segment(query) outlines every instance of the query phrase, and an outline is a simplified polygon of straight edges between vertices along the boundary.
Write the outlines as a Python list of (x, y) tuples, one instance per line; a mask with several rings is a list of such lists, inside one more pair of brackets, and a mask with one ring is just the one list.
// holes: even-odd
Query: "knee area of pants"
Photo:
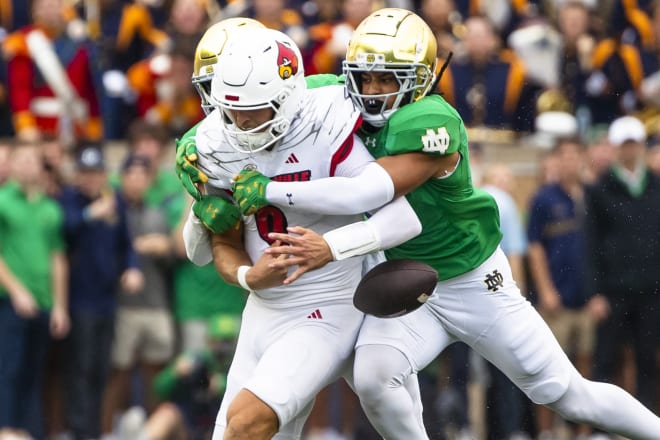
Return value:
[(569, 380), (550, 379), (536, 385), (527, 392), (528, 396), (534, 403), (544, 405), (550, 404), (558, 401), (568, 391)]

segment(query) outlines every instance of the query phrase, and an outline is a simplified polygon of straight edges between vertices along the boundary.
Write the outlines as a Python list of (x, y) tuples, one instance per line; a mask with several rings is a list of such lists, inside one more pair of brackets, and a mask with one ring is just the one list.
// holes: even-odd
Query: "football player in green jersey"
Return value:
[[(282, 206), (326, 214), (344, 214), (368, 211), (404, 193), (423, 224), (423, 231), (410, 241), (386, 251), (387, 259), (413, 258), (433, 266), (440, 273), (437, 288), (424, 307), (398, 318), (382, 319), (366, 316), (358, 340), (354, 370), (356, 390), (372, 424), (387, 438), (388, 427), (397, 420), (397, 414), (412, 401), (403, 384), (406, 378), (428, 365), (447, 345), (462, 340), (504, 372), (533, 402), (547, 406), (569, 420), (586, 423), (634, 439), (660, 439), (660, 419), (622, 389), (610, 384), (588, 381), (577, 372), (534, 307), (523, 298), (512, 277), (508, 262), (500, 248), (499, 215), (493, 198), (472, 186), (465, 128), (459, 114), (440, 96), (432, 93), (437, 75), (435, 38), (425, 22), (409, 11), (389, 8), (374, 12), (359, 25), (350, 41), (344, 66), (348, 93), (360, 109), (365, 123), (360, 135), (377, 160), (356, 177), (321, 179), (309, 182), (273, 182), (256, 172), (244, 171), (235, 179), (234, 196), (245, 215), (267, 205)], [(268, 250), (292, 255), (272, 265), (299, 265), (287, 281), (292, 282), (305, 271), (379, 247), (379, 237), (361, 222), (319, 236), (307, 228), (289, 227), (290, 234), (270, 234), (287, 245)], [(330, 242), (343, 245), (330, 247), (323, 238)]]

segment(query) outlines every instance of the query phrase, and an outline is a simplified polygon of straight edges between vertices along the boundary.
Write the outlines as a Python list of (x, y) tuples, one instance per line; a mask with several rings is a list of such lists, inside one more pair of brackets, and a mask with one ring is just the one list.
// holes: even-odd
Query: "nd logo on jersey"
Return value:
[(422, 136), (421, 140), (423, 144), (423, 151), (444, 154), (449, 147), (450, 139), (449, 133), (445, 127), (441, 127), (437, 129), (437, 133), (432, 129), (427, 129), (426, 135)]

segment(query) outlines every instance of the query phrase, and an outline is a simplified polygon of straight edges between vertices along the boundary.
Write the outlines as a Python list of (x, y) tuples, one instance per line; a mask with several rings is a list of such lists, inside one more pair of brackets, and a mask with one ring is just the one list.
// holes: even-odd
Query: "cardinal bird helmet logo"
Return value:
[(277, 60), (279, 67), (278, 71), (279, 75), (282, 79), (287, 79), (294, 76), (298, 72), (299, 61), (297, 56), (295, 52), (289, 47), (282, 43), (278, 41), (277, 44), (279, 53)]

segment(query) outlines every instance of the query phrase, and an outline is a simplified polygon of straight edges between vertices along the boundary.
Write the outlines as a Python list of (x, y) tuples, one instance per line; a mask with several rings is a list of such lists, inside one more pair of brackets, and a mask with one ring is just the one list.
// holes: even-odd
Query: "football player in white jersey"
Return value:
[[(240, 285), (251, 292), (244, 310), (237, 349), (228, 376), (227, 389), (218, 416), (213, 439), (298, 439), (315, 395), (329, 383), (351, 372), (353, 350), (363, 316), (352, 304), (353, 292), (361, 276), (361, 264), (354, 260), (339, 261), (304, 275), (293, 285), (281, 285), (287, 271), (273, 271), (268, 264), (278, 256), (263, 255), (270, 244), (268, 233), (286, 231), (287, 225), (300, 225), (322, 233), (362, 220), (360, 215), (326, 216), (283, 208), (266, 207), (212, 238), (212, 251), (216, 268), (226, 281)], [(268, 28), (234, 32), (218, 58), (210, 93), (211, 102), (216, 107), (197, 128), (195, 136), (199, 168), (209, 177), (204, 189), (209, 196), (230, 198), (231, 180), (242, 168), (255, 169), (279, 181), (303, 181), (332, 176), (354, 176), (373, 160), (354, 133), (360, 122), (360, 113), (345, 96), (341, 85), (307, 90), (300, 51), (285, 34)], [(383, 248), (404, 241), (419, 233), (422, 226), (403, 197), (362, 223), (382, 234)], [(421, 423), (421, 401), (399, 420), (401, 440), (427, 438)], [(336, 246), (352, 253), (351, 243), (337, 242)], [(402, 227), (392, 227), (392, 218), (402, 222)], [(198, 236), (187, 234), (188, 241)]]

